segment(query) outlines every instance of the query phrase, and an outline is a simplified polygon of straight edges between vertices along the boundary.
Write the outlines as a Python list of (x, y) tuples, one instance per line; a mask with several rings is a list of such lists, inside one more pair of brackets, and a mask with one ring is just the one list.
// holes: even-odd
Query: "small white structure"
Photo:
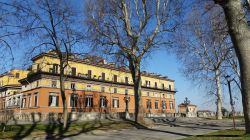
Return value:
[(197, 117), (197, 106), (192, 104), (190, 104), (190, 99), (189, 101), (187, 97), (186, 97), (183, 103), (179, 104), (178, 107), (179, 113), (183, 114), (182, 115), (182, 116), (189, 117)]

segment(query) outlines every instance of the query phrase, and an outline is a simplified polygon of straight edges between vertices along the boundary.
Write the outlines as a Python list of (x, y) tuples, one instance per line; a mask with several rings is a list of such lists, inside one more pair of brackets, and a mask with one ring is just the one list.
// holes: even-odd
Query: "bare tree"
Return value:
[(65, 73), (65, 69), (69, 66), (68, 61), (72, 54), (74, 48), (82, 38), (82, 33), (80, 24), (79, 19), (78, 13), (69, 1), (65, 1), (55, 0), (52, 1), (48, 0), (37, 0), (35, 1), (23, 0), (21, 1), (14, 1), (9, 4), (13, 6), (16, 10), (15, 18), (19, 19), (18, 28), (24, 31), (22, 35), (28, 36), (28, 39), (35, 41), (31, 45), (26, 47), (31, 49), (30, 53), (34, 53), (38, 50), (44, 50), (46, 51), (52, 49), (56, 52), (56, 56), (59, 58), (60, 62), (59, 66), (60, 84), (60, 88), (61, 96), (63, 104), (63, 108), (64, 128), (66, 128), (68, 119), (67, 103), (66, 99), (64, 82), (66, 78)]
[(107, 53), (117, 56), (121, 56), (120, 60), (124, 60), (128, 63), (129, 67), (133, 80), (134, 85), (135, 107), (135, 122), (143, 122), (143, 113), (141, 95), (141, 62), (145, 55), (153, 51), (154, 49), (159, 47), (163, 45), (169, 45), (170, 41), (166, 39), (167, 34), (166, 33), (174, 31), (176, 26), (175, 21), (175, 16), (178, 12), (179, 8), (175, 5), (177, 1), (165, 0), (155, 0), (151, 1), (143, 0), (90, 0), (85, 3), (85, 22), (88, 28), (88, 33), (89, 37), (92, 41), (94, 46), (99, 46), (98, 49), (106, 50)]
[[(220, 10), (218, 6), (211, 6), (210, 3), (203, 2), (193, 6), (181, 27), (175, 36), (176, 42), (176, 47), (174, 48), (177, 54), (177, 56), (184, 65), (183, 70), (184, 75), (188, 78), (193, 80), (200, 84), (202, 84), (209, 88), (209, 93), (215, 93), (216, 98), (217, 114), (217, 119), (222, 119), (222, 114), (221, 110), (222, 106), (222, 77), (231, 71), (233, 67), (232, 66), (233, 64), (227, 62), (234, 62), (237, 66), (237, 61), (235, 61), (234, 53), (232, 49), (232, 44), (227, 32), (227, 28), (226, 21), (224, 20), (222, 11)], [(208, 12), (204, 13), (202, 9), (199, 8), (203, 6), (210, 9)]]
[(9, 66), (12, 66), (14, 60), (13, 49), (14, 48), (16, 48), (16, 43), (15, 45), (17, 35), (21, 34), (20, 33), (17, 29), (16, 31), (16, 27), (13, 23), (13, 18), (12, 20), (11, 15), (13, 15), (15, 11), (13, 10), (11, 10), (11, 6), (3, 2), (0, 2), (0, 52), (5, 52), (0, 54), (0, 60), (2, 60), (0, 63), (0, 70), (4, 69), (4, 72), (6, 68), (9, 69)]
[(249, 87), (250, 81), (250, 64), (249, 66), (250, 60), (250, 34), (249, 25), (247, 19), (247, 15), (249, 15), (249, 1), (247, 0), (214, 0), (214, 2), (218, 4), (223, 8), (227, 22), (228, 27), (229, 29), (229, 33), (231, 37), (239, 62), (240, 66), (241, 84), (242, 92), (242, 100), (244, 113), (246, 133), (250, 133), (250, 85)]

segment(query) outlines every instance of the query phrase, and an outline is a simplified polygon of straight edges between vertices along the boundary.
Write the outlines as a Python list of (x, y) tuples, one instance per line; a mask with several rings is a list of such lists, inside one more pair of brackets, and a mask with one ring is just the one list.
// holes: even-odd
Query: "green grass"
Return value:
[(60, 138), (72, 136), (88, 132), (95, 130), (99, 130), (106, 131), (110, 130), (128, 128), (133, 126), (132, 122), (123, 121), (101, 120), (103, 121), (95, 120), (97, 121), (91, 121), (78, 123), (74, 123), (70, 124), (68, 128), (65, 130), (61, 129), (64, 127), (60, 124), (53, 124), (47, 125), (43, 124), (27, 125), (11, 125), (7, 126), (5, 132), (0, 132), (0, 139), (14, 139), (16, 138), (21, 139), (25, 137), (44, 137), (48, 136), (53, 139), (54, 138)]
[(245, 135), (245, 130), (240, 129), (236, 129), (236, 130), (231, 129), (229, 130), (222, 130), (210, 133), (203, 135), (199, 135), (186, 138), (182, 139), (183, 140), (250, 140), (250, 135)]

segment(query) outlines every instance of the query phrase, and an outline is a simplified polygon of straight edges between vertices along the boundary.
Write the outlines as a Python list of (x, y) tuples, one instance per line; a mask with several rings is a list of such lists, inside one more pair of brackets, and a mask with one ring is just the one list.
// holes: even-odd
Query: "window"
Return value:
[(57, 74), (58, 72), (58, 64), (53, 64), (52, 73)]
[(114, 88), (114, 93), (117, 93), (117, 88)]
[(151, 104), (151, 100), (147, 100), (146, 103), (147, 109), (151, 109), (152, 108)]
[(128, 84), (128, 77), (125, 77), (125, 84)]
[(163, 83), (162, 85), (162, 89), (166, 88), (165, 87)]
[(78, 95), (73, 93), (73, 94), (70, 95), (70, 106), (74, 108), (75, 107), (77, 107)]
[(158, 101), (155, 101), (155, 109), (158, 109)]
[(125, 95), (128, 95), (128, 89), (125, 89)]
[(76, 89), (75, 84), (76, 83), (71, 83), (71, 89), (74, 89), (72, 90)]
[(171, 111), (174, 107), (173, 106), (173, 102), (171, 100), (169, 104), (170, 105), (170, 109)]
[(18, 78), (20, 77), (20, 74), (18, 73), (17, 72), (15, 77)]
[(171, 85), (169, 85), (169, 90), (171, 90)]
[(117, 75), (114, 75), (113, 78), (114, 82), (117, 82)]
[(150, 87), (150, 81), (147, 81), (146, 79), (146, 87)]
[(92, 90), (91, 85), (87, 85), (86, 87), (86, 91), (91, 91)]
[(102, 73), (102, 80), (105, 81), (105, 73)]
[(38, 105), (38, 93), (35, 93), (34, 96), (34, 102), (35, 100), (34, 105), (36, 108)]
[(53, 107), (55, 107), (59, 105), (59, 97), (57, 93), (50, 93), (49, 96), (49, 101), (48, 106)]
[(16, 99), (16, 101), (15, 105), (20, 106), (20, 97), (19, 95)]
[(90, 70), (88, 70), (88, 78), (91, 78), (92, 76), (92, 71)]
[(72, 66), (71, 71), (72, 76), (76, 76), (76, 69), (77, 68), (73, 67)]
[(37, 64), (37, 71), (40, 71), (40, 64)]
[(162, 101), (162, 109), (166, 109), (166, 101)]
[(119, 108), (119, 98), (113, 98), (112, 101), (112, 107), (115, 108)]
[(155, 82), (155, 88), (157, 88), (157, 82)]
[(106, 96), (101, 96), (100, 99), (100, 107), (104, 108), (107, 107), (107, 101)]
[(51, 87), (57, 87), (57, 81), (52, 81), (51, 83)]
[(101, 92), (105, 92), (105, 87), (101, 87)]
[(22, 108), (25, 108), (26, 106), (26, 97), (23, 97), (22, 100)]
[(39, 87), (39, 81), (36, 81), (36, 87)]
[(28, 107), (31, 107), (31, 95), (29, 93), (28, 98)]
[(150, 93), (148, 91), (147, 94), (148, 98), (150, 95)]
[(85, 106), (88, 107), (93, 107), (93, 96), (91, 95), (87, 95), (85, 99)]

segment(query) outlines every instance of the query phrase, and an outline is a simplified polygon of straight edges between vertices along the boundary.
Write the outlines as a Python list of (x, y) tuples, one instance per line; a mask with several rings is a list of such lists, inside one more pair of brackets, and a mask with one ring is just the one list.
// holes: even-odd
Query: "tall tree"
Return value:
[(173, 37), (176, 41), (176, 46), (174, 49), (180, 61), (184, 64), (183, 71), (186, 77), (206, 86), (206, 87), (210, 87), (209, 93), (216, 93), (217, 119), (222, 119), (222, 111), (221, 113), (222, 105), (222, 80), (223, 72), (229, 71), (230, 67), (226, 67), (230, 55), (233, 54), (232, 49), (232, 45), (227, 32), (226, 23), (224, 18), (218, 18), (222, 11), (217, 7), (212, 7), (209, 12), (203, 13), (200, 7), (209, 7), (209, 3), (204, 3), (204, 2), (193, 6), (185, 20), (182, 25), (178, 30), (176, 35)]
[(20, 0), (9, 3), (12, 7), (16, 9), (15, 17), (19, 19), (19, 23), (17, 23), (19, 29), (24, 30), (23, 35), (28, 36), (29, 41), (33, 40), (35, 41), (29, 44), (32, 46), (27, 46), (32, 52), (36, 52), (38, 50), (48, 50), (53, 49), (60, 61), (59, 67), (60, 83), (60, 89), (63, 106), (63, 110), (64, 128), (66, 128), (68, 119), (67, 100), (66, 101), (65, 88), (64, 83), (66, 78), (65, 74), (65, 70), (68, 66), (68, 61), (72, 54), (74, 48), (82, 38), (82, 33), (80, 24), (79, 19), (78, 13), (69, 1), (53, 0), (54, 1), (46, 0), (38, 0), (32, 1), (26, 0), (18, 1)]
[[(245, 122), (246, 133), (250, 133), (250, 80), (250, 48), (250, 34), (249, 25), (247, 21), (247, 14), (249, 14), (249, 1), (247, 0), (214, 0), (214, 2), (218, 4), (223, 8), (227, 22), (229, 30), (229, 32), (238, 58), (240, 67), (242, 99), (243, 107)], [(245, 5), (247, 9), (243, 9)]]
[(170, 41), (166, 39), (167, 33), (175, 30), (175, 16), (179, 9), (176, 5), (176, 1), (164, 0), (155, 0), (151, 1), (145, 0), (88, 0), (85, 4), (85, 22), (88, 28), (88, 34), (94, 45), (95, 46), (103, 46), (97, 48), (99, 49), (108, 50), (109, 54), (113, 54), (115, 55), (124, 57), (128, 64), (132, 77), (134, 85), (135, 109), (135, 122), (143, 122), (144, 113), (142, 109), (141, 90), (141, 62), (145, 55), (149, 53), (159, 46), (164, 45), (169, 45)]

